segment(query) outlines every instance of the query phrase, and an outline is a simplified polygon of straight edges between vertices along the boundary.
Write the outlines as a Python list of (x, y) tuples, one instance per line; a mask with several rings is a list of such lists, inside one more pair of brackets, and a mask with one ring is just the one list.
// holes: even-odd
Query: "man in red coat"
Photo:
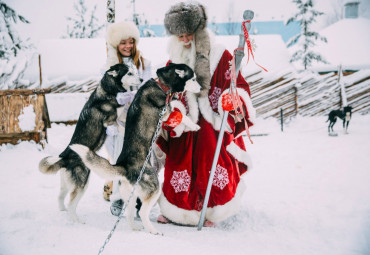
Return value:
[[(157, 144), (164, 156), (164, 175), (163, 192), (159, 200), (159, 204), (162, 215), (158, 216), (158, 221), (163, 223), (170, 222), (187, 225), (197, 225), (199, 220), (215, 151), (223, 114), (222, 95), (228, 93), (230, 85), (230, 63), (232, 56), (223, 46), (215, 44), (206, 27), (207, 23), (207, 17), (204, 6), (198, 3), (181, 2), (172, 6), (165, 16), (164, 22), (167, 31), (171, 36), (168, 49), (171, 63), (184, 63), (190, 66), (195, 72), (197, 81), (202, 88), (199, 94), (186, 93), (183, 97), (171, 102), (172, 112), (168, 120), (164, 122), (162, 135), (157, 139)], [(229, 113), (224, 136), (216, 169), (205, 219), (205, 226), (222, 221), (238, 212), (243, 192), (245, 188), (244, 179), (245, 174), (251, 166), (251, 160), (244, 143), (243, 137), (246, 133), (245, 122), (249, 126), (253, 125), (255, 111), (251, 102), (249, 86), (240, 74), (237, 78), (237, 90), (243, 105), (244, 114), (246, 121), (236, 122), (233, 110)], [(179, 112), (201, 127), (195, 131), (181, 122), (178, 126), (173, 125), (174, 112)]]

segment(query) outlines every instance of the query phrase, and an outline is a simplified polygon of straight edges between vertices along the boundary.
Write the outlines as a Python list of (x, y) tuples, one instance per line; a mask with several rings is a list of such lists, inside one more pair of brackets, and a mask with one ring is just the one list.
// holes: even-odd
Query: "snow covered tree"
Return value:
[(93, 9), (90, 13), (85, 5), (85, 0), (78, 0), (78, 3), (73, 5), (76, 12), (75, 17), (67, 17), (67, 22), (69, 23), (67, 26), (67, 35), (63, 38), (92, 38), (96, 37), (99, 31), (104, 28), (104, 24), (100, 25), (98, 19), (95, 15), (96, 9), (96, 4)]
[(17, 32), (15, 28), (15, 24), (19, 21), (26, 23), (30, 22), (22, 16), (17, 14), (15, 11), (6, 4), (0, 1), (0, 39), (2, 43), (0, 45), (0, 58), (8, 60), (12, 57), (17, 55), (20, 50), (28, 49), (31, 45), (27, 41), (23, 41)]
[(286, 25), (294, 21), (299, 21), (301, 29), (300, 33), (293, 37), (287, 42), (287, 46), (290, 47), (293, 45), (297, 44), (298, 49), (292, 56), (290, 62), (294, 62), (301, 61), (303, 66), (305, 70), (312, 65), (312, 61), (327, 63), (322, 56), (311, 50), (316, 45), (314, 41), (320, 40), (324, 42), (328, 42), (326, 38), (319, 35), (319, 33), (312, 31), (310, 26), (316, 21), (316, 17), (324, 14), (314, 9), (314, 5), (312, 0), (293, 0), (293, 3), (297, 4), (298, 9), (298, 13), (297, 13), (287, 21)]
[(17, 13), (16, 11), (0, 0), (0, 76), (0, 89), (9, 89), (16, 88), (23, 85), (28, 85), (21, 80), (31, 58), (35, 48), (29, 39), (23, 40), (19, 35), (15, 27), (17, 22), (20, 21), (26, 24), (30, 22), (25, 18)]

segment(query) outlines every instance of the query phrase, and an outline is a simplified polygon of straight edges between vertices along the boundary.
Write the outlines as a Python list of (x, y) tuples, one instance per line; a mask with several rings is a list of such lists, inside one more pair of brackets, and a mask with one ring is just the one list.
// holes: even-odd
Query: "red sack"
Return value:
[(234, 110), (233, 102), (232, 97), (232, 95), (227, 93), (222, 96), (222, 107), (224, 111), (230, 111)]

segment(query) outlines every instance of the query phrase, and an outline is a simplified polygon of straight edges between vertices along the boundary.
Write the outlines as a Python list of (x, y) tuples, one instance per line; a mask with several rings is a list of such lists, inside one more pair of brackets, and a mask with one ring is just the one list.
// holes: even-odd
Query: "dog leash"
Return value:
[(160, 116), (156, 129), (155, 133), (153, 137), (151, 145), (145, 161), (142, 167), (138, 178), (135, 184), (134, 185), (132, 190), (128, 199), (124, 204), (120, 214), (117, 220), (112, 229), (108, 235), (104, 243), (100, 249), (99, 250), (98, 255), (102, 254), (103, 250), (110, 240), (118, 225), (120, 221), (123, 217), (123, 215), (127, 206), (130, 201), (137, 186), (143, 175), (145, 168), (147, 164), (150, 159), (151, 154), (153, 150), (153, 146), (159, 134), (160, 128), (163, 120), (162, 119), (167, 110), (167, 104), (166, 104), (159, 115)]

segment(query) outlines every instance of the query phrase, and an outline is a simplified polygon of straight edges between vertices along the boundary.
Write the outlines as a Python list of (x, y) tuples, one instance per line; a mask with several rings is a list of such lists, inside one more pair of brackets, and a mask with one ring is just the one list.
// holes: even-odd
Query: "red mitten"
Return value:
[(234, 110), (234, 108), (232, 100), (232, 95), (227, 93), (222, 96), (222, 107), (224, 111), (230, 111)]
[(179, 110), (175, 109), (170, 115), (168, 119), (163, 123), (164, 125), (169, 127), (174, 128), (180, 124), (182, 120), (183, 116), (181, 112)]

